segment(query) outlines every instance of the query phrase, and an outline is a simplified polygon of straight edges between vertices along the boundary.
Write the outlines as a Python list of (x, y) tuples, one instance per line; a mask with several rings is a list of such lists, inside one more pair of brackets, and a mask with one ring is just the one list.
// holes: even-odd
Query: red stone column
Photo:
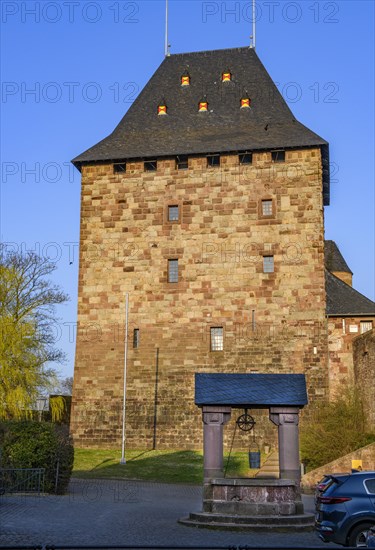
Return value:
[(299, 420), (299, 407), (270, 407), (270, 419), (274, 424), (278, 426), (278, 437), (279, 457), (280, 479), (291, 479), (300, 482), (301, 477), (299, 453), (299, 432), (298, 428)]
[(203, 406), (202, 413), (204, 428), (204, 479), (206, 480), (217, 477), (223, 477), (223, 426), (230, 420), (231, 412), (231, 407), (211, 406)]

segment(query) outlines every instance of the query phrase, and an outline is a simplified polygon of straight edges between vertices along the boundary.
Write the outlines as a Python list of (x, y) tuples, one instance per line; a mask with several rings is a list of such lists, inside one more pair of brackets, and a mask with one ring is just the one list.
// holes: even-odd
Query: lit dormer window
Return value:
[(222, 82), (230, 82), (232, 80), (232, 76), (229, 70), (228, 70), (222, 73)]
[(207, 100), (203, 100), (199, 102), (199, 106), (198, 111), (201, 112), (207, 112), (208, 110), (208, 104)]
[(246, 97), (242, 97), (240, 101), (240, 108), (243, 109), (250, 108), (250, 98)]
[(190, 84), (190, 76), (188, 72), (185, 72), (181, 77), (181, 85), (182, 87), (189, 86)]
[(158, 115), (167, 115), (167, 106), (164, 104), (159, 104), (157, 110)]

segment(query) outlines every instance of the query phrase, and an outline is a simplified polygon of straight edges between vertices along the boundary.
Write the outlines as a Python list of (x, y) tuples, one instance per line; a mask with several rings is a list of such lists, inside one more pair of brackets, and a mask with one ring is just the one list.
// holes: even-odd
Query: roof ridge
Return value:
[(252, 48), (249, 46), (238, 46), (240, 47), (227, 48), (223, 48), (211, 50), (200, 50), (187, 52), (171, 53), (170, 55), (166, 56), (166, 60), (167, 58), (187, 55), (192, 56), (190, 55), (201, 54), (211, 54), (219, 52), (228, 52), (254, 50), (254, 53), (256, 53), (254, 48)]

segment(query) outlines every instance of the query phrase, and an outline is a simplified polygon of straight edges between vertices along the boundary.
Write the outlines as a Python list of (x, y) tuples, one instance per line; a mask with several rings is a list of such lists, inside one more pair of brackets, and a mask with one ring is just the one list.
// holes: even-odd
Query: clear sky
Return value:
[[(164, 58), (165, 1), (16, 1), (1, 0), (1, 70), (2, 74), (1, 119), (1, 214), (0, 238), (21, 250), (34, 250), (58, 262), (54, 278), (71, 297), (70, 303), (59, 308), (60, 323), (56, 328), (57, 343), (68, 353), (68, 360), (61, 370), (64, 377), (73, 374), (75, 344), (73, 327), (76, 320), (80, 193), (80, 174), (68, 161), (110, 133)], [(374, 300), (374, 1), (263, 1), (257, 0), (256, 51), (298, 119), (330, 143), (331, 171), (331, 205), (325, 209), (326, 238), (336, 240), (354, 275), (354, 288)], [(169, 13), (171, 53), (227, 48), (248, 45), (251, 32), (251, 2), (241, 1), (216, 2), (171, 0)]]

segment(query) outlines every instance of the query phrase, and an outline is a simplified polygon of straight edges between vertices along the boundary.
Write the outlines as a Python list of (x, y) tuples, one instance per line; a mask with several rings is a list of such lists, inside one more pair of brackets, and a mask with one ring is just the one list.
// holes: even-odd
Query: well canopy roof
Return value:
[(305, 375), (301, 374), (251, 374), (195, 373), (195, 404), (199, 406), (210, 405), (217, 405), (237, 407), (295, 406), (302, 407), (308, 403)]

